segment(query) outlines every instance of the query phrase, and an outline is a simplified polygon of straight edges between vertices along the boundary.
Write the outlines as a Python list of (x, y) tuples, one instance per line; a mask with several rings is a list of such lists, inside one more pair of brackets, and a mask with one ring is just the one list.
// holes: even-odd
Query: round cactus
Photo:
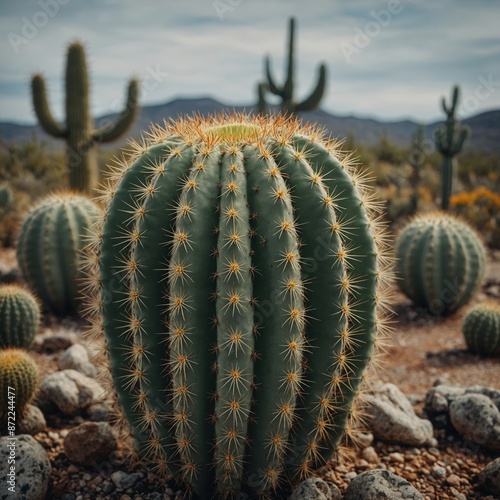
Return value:
[(403, 228), (396, 242), (397, 269), (399, 276), (398, 283), (401, 289), (416, 305), (428, 308), (434, 315), (451, 314), (467, 303), (479, 286), (485, 271), (486, 251), (482, 242), (476, 232), (467, 224), (454, 216), (441, 212), (432, 212), (420, 215)]
[[(13, 407), (16, 414), (22, 415), (25, 408), (35, 393), (39, 379), (39, 371), (32, 357), (26, 352), (20, 349), (6, 349), (0, 351), (0, 416), (5, 417), (8, 413), (10, 407)], [(2, 417), (2, 424), (5, 423)]]
[(364, 179), (334, 142), (326, 140), (318, 130), (283, 118), (253, 118), (237, 115), (228, 117), (181, 119), (165, 129), (153, 129), (151, 141), (137, 148), (133, 160), (118, 166), (103, 200), (107, 206), (93, 249), (96, 258), (92, 260), (96, 336), (104, 333), (112, 380), (122, 412), (140, 455), (153, 461), (161, 473), (172, 474), (203, 498), (210, 494), (228, 495), (242, 491), (254, 496), (273, 491), (282, 479), (293, 481), (306, 477), (333, 455), (358, 413), (355, 401), (378, 334), (385, 328), (384, 314), (387, 253), (383, 229), (375, 212), (378, 208)]
[(74, 313), (80, 301), (79, 281), (83, 275), (82, 270), (83, 248), (87, 243), (90, 228), (97, 218), (99, 210), (95, 204), (84, 196), (69, 192), (52, 195), (44, 199), (28, 213), (22, 225), (17, 245), (17, 256), (23, 277), (41, 300), (46, 308), (60, 314)]
[(40, 319), (40, 308), (36, 299), (29, 291), (18, 285), (11, 284), (0, 286), (0, 348), (18, 347), (26, 349), (30, 347), (37, 332)]
[(473, 352), (478, 354), (495, 356), (500, 354), (500, 304), (493, 302), (486, 302), (476, 306), (467, 313), (463, 321), (462, 330), (468, 349)]
[(10, 188), (7, 184), (1, 184), (0, 187), (0, 209), (4, 210), (8, 210), (11, 206), (12, 202), (12, 198), (13, 198), (11, 189)]

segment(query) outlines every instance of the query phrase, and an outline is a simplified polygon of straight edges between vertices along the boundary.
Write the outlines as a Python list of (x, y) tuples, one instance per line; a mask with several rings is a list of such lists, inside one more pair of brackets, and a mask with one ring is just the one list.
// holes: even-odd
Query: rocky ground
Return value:
[[(415, 308), (401, 295), (396, 292), (394, 328), (373, 395), (368, 398), (368, 428), (360, 437), (359, 448), (351, 447), (350, 456), (340, 458), (318, 471), (318, 479), (301, 486), (293, 495), (294, 499), (376, 498), (471, 499), (482, 498), (491, 500), (500, 498), (500, 459), (495, 460), (500, 454), (500, 359), (478, 357), (467, 352), (459, 326), (468, 307), (447, 318), (435, 318)], [(108, 422), (110, 414), (108, 402), (103, 400), (102, 389), (95, 377), (95, 368), (87, 356), (92, 347), (82, 336), (83, 323), (47, 317), (32, 350), (42, 373), (42, 385), (35, 403), (42, 411), (32, 408), (20, 431), (34, 436), (19, 441), (19, 448), (26, 448), (32, 460), (37, 460), (41, 471), (38, 478), (26, 473), (27, 497), (70, 500), (91, 499), (171, 499), (184, 497), (183, 489), (174, 483), (158, 480), (147, 466), (128, 462), (123, 447)], [(487, 281), (474, 302), (489, 298), (500, 300), (500, 253), (492, 256)], [(8, 269), (15, 260), (13, 252), (4, 250), (0, 257), (1, 269)], [(386, 492), (384, 496), (365, 496), (367, 483)], [(284, 491), (275, 498), (287, 498), (291, 492)], [(0, 484), (0, 498), (8, 498)], [(44, 492), (44, 496), (36, 496), (37, 491)], [(40, 487), (37, 480), (46, 482)], [(0, 446), (0, 455), (6, 453)], [(34, 468), (31, 462), (26, 470)]]

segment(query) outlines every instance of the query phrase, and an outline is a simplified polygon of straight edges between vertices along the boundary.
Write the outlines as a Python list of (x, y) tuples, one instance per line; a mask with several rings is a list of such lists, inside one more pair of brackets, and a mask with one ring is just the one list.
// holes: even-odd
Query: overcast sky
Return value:
[(0, 0), (0, 121), (34, 122), (29, 90), (29, 79), (33, 72), (42, 71), (47, 79), (52, 110), (59, 119), (63, 118), (64, 89), (63, 84), (67, 42), (78, 38), (86, 43), (92, 87), (91, 100), (94, 115), (121, 110), (127, 81), (133, 74), (142, 80), (142, 105), (163, 103), (178, 97), (210, 96), (226, 104), (248, 105), (256, 100), (255, 89), (257, 81), (263, 78), (263, 55), (270, 54), (276, 79), (281, 83), (284, 77), (288, 17), (294, 15), (297, 20), (296, 61), (296, 99), (303, 99), (316, 84), (318, 63), (325, 62), (328, 70), (328, 86), (322, 107), (331, 113), (389, 120), (405, 118), (426, 122), (441, 118), (440, 97), (449, 94), (453, 84), (460, 83), (462, 91), (461, 117), (500, 107), (500, 2), (488, 0), (140, 0)]

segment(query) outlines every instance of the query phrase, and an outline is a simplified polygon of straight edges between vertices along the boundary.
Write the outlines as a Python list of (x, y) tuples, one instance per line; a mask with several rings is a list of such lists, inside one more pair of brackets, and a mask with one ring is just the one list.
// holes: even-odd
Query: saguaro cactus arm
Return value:
[(321, 100), (324, 94), (325, 89), (326, 85), (326, 67), (323, 63), (319, 68), (318, 77), (318, 82), (316, 87), (310, 95), (310, 96), (300, 103), (296, 104), (295, 111), (305, 111), (314, 109), (318, 107)]
[(129, 83), (127, 95), (126, 107), (118, 117), (114, 124), (108, 124), (99, 129), (94, 131), (92, 135), (93, 140), (100, 143), (105, 143), (114, 141), (121, 137), (130, 127), (134, 121), (138, 111), (137, 102), (138, 102), (139, 88), (137, 80), (133, 80)]
[(34, 74), (32, 81), (32, 87), (33, 101), (35, 112), (40, 124), (46, 133), (56, 138), (65, 138), (68, 132), (56, 121), (51, 112), (48, 102), (45, 81), (41, 74)]

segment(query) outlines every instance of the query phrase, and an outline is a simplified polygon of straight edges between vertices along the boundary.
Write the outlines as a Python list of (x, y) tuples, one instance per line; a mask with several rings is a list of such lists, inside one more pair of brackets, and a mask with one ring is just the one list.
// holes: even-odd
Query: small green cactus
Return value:
[(500, 303), (489, 301), (476, 306), (469, 311), (464, 318), (462, 326), (462, 330), (468, 349), (475, 353), (483, 355), (495, 356), (500, 355)]
[(6, 349), (0, 351), (0, 423), (3, 427), (7, 420), (6, 418), (12, 406), (18, 417), (23, 415), (26, 406), (30, 401), (35, 393), (39, 380), (39, 372), (36, 363), (28, 353), (21, 349)]
[(6, 211), (7, 210), (11, 207), (13, 198), (11, 189), (10, 188), (7, 184), (1, 184), (0, 187), (0, 210)]
[(416, 305), (428, 308), (433, 314), (440, 315), (450, 314), (468, 302), (481, 283), (484, 274), (486, 261), (486, 251), (482, 242), (477, 234), (468, 224), (456, 217), (443, 212), (432, 212), (419, 215), (403, 228), (396, 241), (397, 270), (399, 277), (398, 283), (401, 289)]
[(66, 125), (60, 125), (52, 116), (47, 99), (45, 81), (41, 74), (34, 75), (32, 81), (32, 94), (35, 111), (40, 124), (46, 133), (53, 137), (65, 140), (67, 145), (67, 159), (71, 189), (90, 194), (98, 182), (99, 176), (96, 151), (96, 144), (111, 142), (119, 138), (127, 131), (134, 121), (138, 108), (138, 83), (135, 79), (129, 82), (126, 107), (114, 124), (107, 124), (99, 130), (93, 129), (93, 121), (90, 115), (89, 90), (88, 75), (84, 45), (79, 42), (74, 42), (69, 45), (67, 58), (66, 77)]
[(438, 128), (435, 132), (435, 143), (438, 150), (443, 155), (442, 172), (442, 185), (441, 208), (448, 211), (450, 197), (452, 192), (452, 184), (454, 167), (456, 162), (455, 157), (461, 150), (466, 140), (470, 134), (470, 128), (461, 126), (456, 118), (455, 113), (458, 104), (459, 96), (459, 87), (455, 86), (453, 90), (452, 101), (450, 107), (447, 106), (444, 97), (441, 102), (442, 107), (447, 116), (444, 126)]
[(17, 245), (17, 257), (23, 277), (42, 302), (46, 308), (58, 314), (67, 314), (75, 312), (80, 301), (79, 281), (82, 277), (83, 249), (87, 242), (90, 227), (96, 221), (99, 210), (95, 204), (84, 196), (69, 192), (65, 192), (46, 197), (28, 213), (21, 227)]
[(165, 130), (155, 129), (150, 142), (138, 148), (130, 163), (123, 163), (110, 182), (102, 225), (97, 229), (90, 283), (94, 288), (94, 330), (97, 337), (104, 335), (114, 389), (140, 456), (152, 460), (160, 472), (173, 475), (200, 496), (237, 494), (261, 495), (272, 492), (282, 480), (298, 481), (331, 458), (346, 433), (353, 435), (352, 420), (359, 414), (355, 402), (378, 336), (385, 326), (387, 255), (384, 233), (370, 187), (334, 142), (326, 140), (318, 130), (291, 119), (238, 116), (180, 119)]
[(415, 214), (418, 209), (418, 201), (419, 195), (418, 190), (420, 182), (420, 173), (424, 166), (425, 160), (424, 144), (425, 136), (425, 129), (423, 126), (419, 126), (416, 132), (412, 138), (412, 147), (410, 152), (409, 161), (412, 168), (412, 171), (410, 180), (413, 191), (411, 199), (410, 212), (411, 215)]
[(29, 291), (18, 285), (12, 284), (0, 286), (0, 348), (18, 347), (28, 349), (31, 345), (37, 332), (40, 320), (40, 308), (36, 299)]
[[(326, 68), (325, 64), (321, 64), (319, 70), (319, 75), (317, 84), (310, 96), (300, 103), (295, 102), (294, 97), (294, 88), (295, 84), (294, 75), (295, 69), (294, 58), (295, 54), (294, 47), (295, 20), (292, 17), (289, 22), (289, 49), (288, 56), (287, 77), (283, 86), (279, 87), (276, 83), (271, 73), (269, 57), (266, 57), (265, 63), (267, 82), (267, 88), (271, 93), (280, 97), (282, 101), (281, 106), (283, 114), (295, 114), (301, 111), (308, 111), (317, 108), (323, 96), (326, 86)], [(264, 88), (261, 83), (258, 88), (259, 92), (259, 109), (265, 108)]]

